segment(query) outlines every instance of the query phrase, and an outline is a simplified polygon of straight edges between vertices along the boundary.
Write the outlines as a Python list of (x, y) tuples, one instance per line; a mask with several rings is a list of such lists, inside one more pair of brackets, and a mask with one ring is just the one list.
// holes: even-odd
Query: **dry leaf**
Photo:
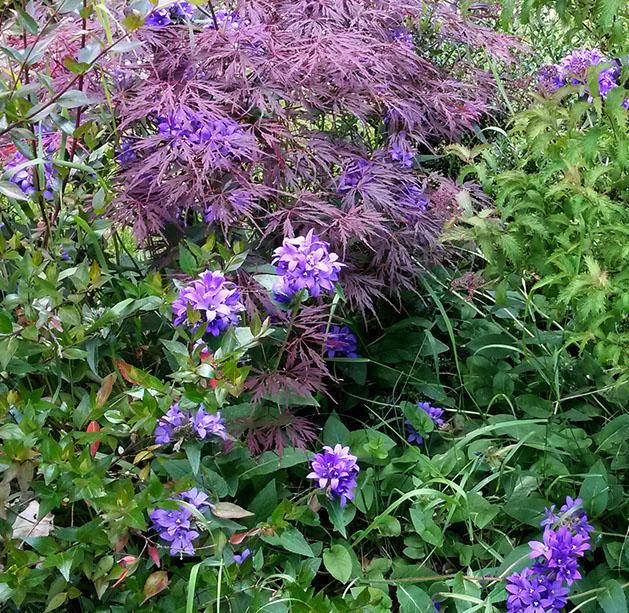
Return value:
[(12, 528), (12, 538), (22, 539), (36, 537), (44, 537), (49, 536), (54, 527), (53, 515), (49, 513), (45, 517), (38, 521), (38, 515), (40, 506), (38, 500), (32, 500), (22, 512), (18, 514)]

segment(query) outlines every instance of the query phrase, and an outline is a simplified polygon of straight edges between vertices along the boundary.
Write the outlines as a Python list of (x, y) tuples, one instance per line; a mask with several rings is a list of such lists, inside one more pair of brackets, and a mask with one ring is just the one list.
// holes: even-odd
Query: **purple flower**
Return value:
[(408, 434), (407, 439), (409, 443), (413, 444), (422, 445), (424, 441), (423, 437), (412, 425), (407, 419), (405, 423)]
[(390, 31), (391, 37), (393, 41), (400, 43), (411, 50), (414, 50), (414, 45), (413, 36), (404, 28), (398, 27), (396, 28), (391, 28)]
[(357, 358), (358, 356), (356, 352), (358, 348), (356, 336), (350, 331), (348, 327), (331, 326), (327, 336), (325, 347), (328, 357), (332, 358), (337, 357)]
[(224, 418), (221, 417), (221, 413), (220, 411), (215, 415), (207, 413), (204, 409), (203, 403), (201, 404), (193, 420), (193, 429), (198, 434), (199, 438), (203, 440), (209, 435), (214, 435), (226, 440), (227, 438), (227, 432), (224, 425)]
[(541, 67), (538, 72), (538, 79), (541, 85), (543, 85), (546, 89), (552, 93), (556, 91), (561, 87), (565, 85), (565, 81), (562, 69), (558, 65), (550, 64)]
[(359, 187), (364, 182), (370, 181), (372, 177), (371, 174), (372, 163), (362, 158), (358, 158), (347, 165), (339, 178), (338, 183), (337, 192), (340, 194), (345, 194)]
[[(192, 541), (199, 537), (199, 532), (191, 525), (192, 513), (188, 509), (182, 507), (178, 510), (166, 510), (157, 508), (149, 516), (155, 529), (163, 540), (171, 543), (170, 548), (171, 555), (182, 554), (194, 555), (195, 551)], [(170, 500), (184, 500), (198, 509), (203, 506), (212, 506), (207, 502), (208, 496), (204, 492), (200, 492), (197, 488), (192, 488), (179, 494)]]
[(193, 20), (195, 11), (195, 6), (185, 1), (180, 1), (171, 6), (171, 12), (180, 17), (184, 19), (189, 21)]
[(324, 489), (332, 500), (340, 496), (340, 507), (345, 506), (348, 500), (352, 500), (354, 496), (353, 488), (357, 487), (356, 476), (360, 470), (357, 464), (357, 457), (350, 453), (350, 448), (337, 444), (334, 448), (323, 446), (323, 453), (316, 454), (311, 462), (312, 471), (308, 474), (307, 478), (316, 480), (319, 488)]
[[(585, 93), (589, 93), (587, 82), (587, 78), (590, 67), (597, 66), (603, 64), (610, 63), (610, 60), (604, 57), (597, 48), (589, 50), (583, 48), (574, 51), (560, 61), (559, 67), (563, 75), (566, 82), (571, 82), (574, 86), (585, 85)], [(598, 75), (599, 87), (599, 94), (604, 100), (612, 88), (617, 87), (616, 77), (618, 73), (618, 68), (614, 63), (613, 65), (600, 71)], [(588, 101), (593, 101), (592, 97), (588, 96)]]
[(182, 412), (179, 408), (176, 402), (158, 422), (155, 430), (156, 444), (166, 444), (170, 443), (174, 435), (176, 428), (186, 428), (188, 433), (194, 432), (200, 440), (205, 440), (208, 435), (213, 435), (225, 440), (227, 439), (227, 432), (224, 425), (224, 418), (221, 417), (220, 411), (215, 415), (206, 412), (202, 402), (194, 417), (188, 412)]
[[(201, 274), (199, 279), (180, 289), (178, 298), (173, 301), (173, 309), (175, 316), (174, 325), (180, 325), (186, 322), (194, 329), (205, 324), (205, 333), (209, 333), (216, 337), (230, 325), (237, 325), (239, 321), (238, 313), (245, 309), (240, 300), (239, 290), (232, 284), (226, 281), (222, 273), (206, 271)], [(188, 318), (188, 306), (201, 315), (201, 319), (192, 325)]]
[(251, 555), (251, 551), (247, 548), (241, 553), (243, 554), (233, 554), (233, 559), (236, 563), (241, 564)]
[[(16, 185), (23, 191), (25, 195), (30, 196), (37, 191), (33, 175), (37, 170), (38, 165), (32, 165), (21, 169), (9, 176), (8, 180)], [(40, 189), (43, 193), (44, 198), (48, 199), (52, 199), (54, 195), (53, 192), (58, 189), (58, 181), (54, 170), (52, 161), (43, 163), (44, 171), (44, 185), (39, 185)], [(8, 171), (22, 164), (28, 162), (28, 159), (18, 151), (10, 161), (4, 165), (4, 171)], [(48, 152), (46, 157), (50, 158), (51, 152)]]
[(400, 132), (396, 139), (392, 142), (389, 151), (392, 160), (400, 162), (402, 166), (411, 168), (413, 165), (413, 161), (416, 154), (417, 156), (417, 151), (411, 147), (407, 139), (405, 132)]
[(147, 17), (145, 21), (145, 25), (159, 27), (169, 26), (172, 22), (170, 11), (167, 7), (156, 11), (152, 13)]
[(294, 238), (285, 238), (282, 245), (274, 251), (273, 262), (277, 267), (275, 272), (283, 278), (283, 290), (285, 294), (291, 296), (303, 289), (307, 289), (311, 296), (316, 297), (320, 295), (322, 289), (332, 291), (341, 269), (344, 265), (338, 261), (338, 255), (329, 251), (329, 243), (322, 240), (311, 229), (307, 235)]
[(166, 444), (170, 443), (172, 437), (175, 429), (183, 426), (185, 421), (187, 421), (186, 414), (179, 409), (178, 403), (174, 403), (167, 412), (157, 423), (155, 431), (155, 440), (156, 444)]
[(125, 138), (123, 138), (120, 143), (120, 146), (116, 149), (116, 153), (115, 158), (120, 165), (125, 165), (137, 159), (137, 155), (134, 150), (132, 140)]
[(433, 421), (436, 424), (440, 426), (444, 424), (444, 422), (441, 418), (444, 412), (444, 410), (440, 408), (433, 407), (427, 402), (418, 402), (417, 405), (418, 407), (426, 412)]
[(438, 601), (432, 600), (432, 603), (434, 607), (438, 613), (441, 611), (441, 603)]
[(64, 250), (63, 252), (62, 250), (61, 255), (62, 260), (67, 261), (71, 261), (72, 259), (70, 255), (68, 255)]
[(400, 201), (409, 211), (409, 218), (412, 222), (413, 218), (412, 212), (416, 211), (426, 211), (430, 201), (422, 189), (415, 185), (407, 185), (401, 190)]

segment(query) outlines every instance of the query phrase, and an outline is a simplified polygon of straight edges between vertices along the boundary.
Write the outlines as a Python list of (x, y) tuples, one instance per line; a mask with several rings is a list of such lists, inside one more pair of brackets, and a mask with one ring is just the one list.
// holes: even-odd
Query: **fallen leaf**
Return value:
[(238, 533), (231, 536), (228, 542), (233, 545), (238, 545), (242, 543), (246, 538), (259, 534), (262, 528), (255, 528), (243, 533)]
[(54, 519), (52, 514), (48, 514), (38, 521), (39, 510), (40, 506), (38, 500), (32, 500), (22, 512), (18, 514), (12, 528), (12, 538), (16, 538), (20, 539), (49, 536), (54, 527)]
[(102, 384), (96, 395), (96, 406), (99, 407), (103, 406), (106, 402), (110, 395), (112, 390), (115, 376), (113, 372), (104, 379)]

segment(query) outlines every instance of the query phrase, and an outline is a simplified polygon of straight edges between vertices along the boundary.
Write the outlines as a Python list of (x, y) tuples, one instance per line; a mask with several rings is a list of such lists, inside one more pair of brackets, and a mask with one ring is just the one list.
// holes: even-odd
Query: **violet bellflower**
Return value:
[(145, 25), (157, 27), (164, 27), (172, 24), (172, 20), (170, 11), (167, 7), (153, 12), (145, 19)]
[(170, 443), (175, 437), (194, 436), (199, 439), (204, 440), (211, 435), (226, 441), (227, 433), (220, 410), (216, 415), (206, 412), (202, 402), (195, 415), (181, 410), (178, 403), (174, 403), (163, 417), (158, 420), (155, 430), (155, 442), (160, 445)]
[(251, 554), (250, 548), (246, 548), (241, 554), (233, 554), (233, 561), (237, 563), (238, 564), (242, 564)]
[(357, 352), (358, 346), (356, 337), (347, 326), (342, 327), (333, 325), (329, 329), (325, 345), (327, 356), (331, 358), (337, 357), (358, 358)]
[[(180, 289), (178, 298), (173, 301), (174, 325), (178, 326), (185, 323), (195, 329), (200, 326), (205, 326), (204, 334), (208, 333), (217, 336), (231, 325), (237, 325), (239, 321), (238, 314), (246, 308), (240, 301), (240, 294), (237, 288), (231, 283), (227, 282), (223, 274), (219, 272), (206, 271), (200, 274), (200, 278), (185, 286)], [(201, 315), (199, 322), (191, 323), (188, 318), (188, 306)]]
[(359, 158), (346, 165), (340, 178), (339, 176), (337, 190), (338, 194), (346, 194), (360, 187), (362, 183), (370, 181), (373, 177), (371, 171), (373, 164), (362, 158)]
[[(440, 426), (444, 424), (442, 417), (444, 410), (440, 408), (433, 407), (427, 402), (418, 402), (417, 406), (421, 409), (426, 412), (435, 424)], [(421, 433), (414, 428), (410, 421), (406, 420), (405, 424), (407, 432), (407, 441), (412, 444), (421, 445), (424, 441), (425, 433)]]
[[(37, 191), (34, 179), (34, 172), (38, 172), (36, 164), (18, 170), (9, 176), (8, 180), (19, 187), (25, 195), (30, 196)], [(40, 185), (40, 189), (43, 193), (44, 198), (48, 199), (52, 199), (54, 195), (53, 192), (58, 189), (58, 181), (54, 170), (52, 161), (44, 163), (44, 185)], [(4, 167), (4, 171), (11, 170), (28, 161), (28, 159), (18, 151), (14, 156)], [(48, 151), (47, 158), (52, 154)]]
[(329, 243), (322, 240), (311, 229), (306, 235), (293, 238), (285, 238), (281, 247), (275, 249), (272, 262), (276, 267), (276, 273), (283, 278), (273, 289), (275, 296), (293, 296), (301, 290), (307, 290), (311, 296), (318, 297), (322, 290), (332, 291), (344, 264), (340, 262), (337, 254), (329, 251)]
[(412, 168), (415, 155), (417, 155), (417, 151), (413, 149), (408, 140), (405, 132), (401, 132), (393, 141), (389, 149), (389, 153), (392, 160), (399, 162), (404, 167)]
[[(194, 555), (195, 549), (192, 541), (199, 537), (199, 532), (194, 528), (192, 511), (182, 506), (179, 510), (168, 510), (156, 508), (149, 516), (153, 524), (153, 528), (158, 532), (160, 538), (170, 543), (170, 555), (183, 554)], [(197, 488), (192, 488), (171, 498), (171, 500), (182, 500), (190, 504), (200, 511), (205, 507), (210, 507), (209, 498), (204, 492), (200, 492)]]
[(145, 21), (145, 25), (157, 27), (164, 27), (170, 25), (175, 21), (190, 21), (194, 18), (195, 10), (195, 6), (185, 1), (181, 1), (170, 5), (162, 9), (155, 11), (148, 16)]
[(334, 448), (327, 446), (323, 446), (323, 453), (316, 454), (311, 462), (312, 471), (308, 474), (307, 478), (316, 480), (318, 487), (325, 490), (331, 499), (340, 498), (340, 506), (344, 507), (348, 500), (353, 500), (354, 496), (353, 488), (357, 487), (356, 476), (360, 470), (357, 464), (357, 457), (350, 453), (350, 448), (337, 444)]
[(547, 517), (540, 523), (545, 528), (542, 541), (529, 541), (531, 551), (529, 555), (535, 562), (531, 568), (525, 568), (521, 573), (514, 573), (507, 578), (507, 609), (509, 613), (556, 613), (567, 604), (567, 595), (573, 582), (581, 578), (578, 568), (578, 560), (591, 547), (589, 533), (594, 528), (587, 523), (586, 513), (581, 507), (582, 500), (567, 497), (566, 504), (561, 507), (559, 516), (555, 514), (555, 506), (545, 509)]

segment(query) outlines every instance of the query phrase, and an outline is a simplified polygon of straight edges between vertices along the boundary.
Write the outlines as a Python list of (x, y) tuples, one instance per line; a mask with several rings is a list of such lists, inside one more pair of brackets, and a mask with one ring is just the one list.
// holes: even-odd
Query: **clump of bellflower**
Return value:
[[(158, 533), (160, 538), (170, 543), (170, 555), (183, 554), (194, 555), (195, 549), (192, 541), (199, 537), (199, 533), (195, 528), (193, 514), (188, 508), (181, 506), (179, 510), (155, 509), (150, 515), (153, 527)], [(208, 495), (196, 488), (192, 488), (171, 498), (171, 500), (183, 500), (200, 511), (212, 506), (208, 501)]]
[(337, 192), (340, 194), (346, 194), (357, 188), (363, 183), (372, 179), (371, 173), (372, 163), (362, 158), (359, 158), (347, 164), (338, 180)]
[(576, 86), (584, 85), (584, 95), (588, 95), (588, 101), (592, 102), (593, 98), (590, 94), (587, 82), (588, 75), (590, 68), (604, 64), (612, 64), (608, 67), (603, 69), (598, 73), (599, 91), (601, 98), (606, 99), (609, 92), (618, 85), (617, 78), (620, 72), (617, 64), (604, 56), (597, 48), (590, 49), (583, 48), (574, 50), (566, 56), (557, 64), (543, 66), (537, 74), (542, 88), (552, 93), (564, 85), (569, 84)]
[[(427, 402), (418, 402), (417, 406), (428, 414), (431, 419), (436, 425), (441, 426), (445, 423), (442, 417), (444, 410), (440, 408), (433, 407)], [(414, 428), (410, 421), (406, 420), (405, 424), (407, 431), (407, 441), (412, 444), (423, 444), (425, 433), (421, 433)]]
[(136, 160), (137, 156), (133, 146), (133, 142), (127, 138), (123, 138), (120, 143), (119, 147), (116, 149), (115, 156), (116, 161), (121, 165), (126, 165)]
[[(238, 314), (246, 308), (240, 301), (240, 293), (234, 285), (226, 280), (223, 274), (219, 272), (206, 271), (200, 274), (200, 278), (185, 286), (180, 289), (178, 298), (173, 301), (173, 309), (175, 317), (174, 324), (179, 325), (186, 323), (194, 329), (205, 325), (204, 335), (208, 333), (217, 336), (229, 326), (238, 324), (239, 318)], [(200, 314), (200, 320), (193, 324), (188, 319), (188, 307)]]
[(169, 444), (175, 437), (180, 438), (187, 436), (193, 436), (204, 441), (208, 436), (214, 436), (226, 441), (227, 433), (220, 410), (216, 415), (206, 412), (202, 402), (194, 415), (190, 412), (181, 410), (178, 403), (174, 403), (163, 417), (158, 420), (155, 430), (155, 444)]
[[(37, 165), (32, 165), (18, 170), (9, 176), (8, 180), (19, 187), (25, 195), (30, 196), (37, 191), (34, 179), (34, 172), (37, 172)], [(53, 192), (58, 189), (58, 181), (54, 170), (52, 161), (44, 163), (44, 176), (45, 184), (40, 186), (40, 190), (46, 199), (52, 199), (54, 195)], [(28, 159), (18, 151), (14, 156), (4, 167), (4, 171), (9, 171), (28, 161)]]
[(578, 568), (578, 560), (591, 547), (589, 534), (594, 528), (588, 524), (586, 511), (581, 507), (583, 500), (567, 497), (566, 504), (562, 506), (558, 514), (555, 514), (555, 506), (545, 509), (547, 517), (540, 524), (545, 528), (542, 540), (528, 542), (531, 549), (529, 557), (536, 561), (531, 568), (525, 568), (521, 573), (514, 573), (507, 578), (507, 609), (509, 613), (556, 613), (567, 604), (567, 596), (574, 581), (582, 578)]
[(410, 168), (413, 166), (414, 157), (417, 155), (417, 151), (412, 147), (408, 140), (405, 132), (401, 132), (393, 141), (389, 149), (389, 154), (392, 160), (399, 162), (402, 166)]
[(414, 50), (414, 43), (412, 34), (408, 32), (405, 28), (399, 27), (395, 28), (391, 28), (390, 31), (391, 38), (392, 40), (401, 44), (411, 50)]
[(167, 138), (172, 147), (184, 141), (191, 145), (198, 145), (205, 159), (214, 168), (229, 169), (235, 161), (249, 160), (253, 159), (257, 146), (254, 139), (244, 131), (238, 122), (227, 117), (215, 118), (209, 118), (187, 106), (183, 105), (177, 109), (157, 116), (155, 122), (159, 134)]
[(280, 275), (283, 279), (272, 289), (279, 302), (282, 297), (292, 297), (301, 290), (308, 290), (309, 294), (314, 297), (319, 296), (322, 290), (332, 291), (344, 264), (340, 262), (337, 254), (329, 251), (329, 243), (322, 240), (311, 229), (306, 235), (293, 238), (285, 238), (281, 247), (275, 249), (272, 262), (276, 267), (276, 274)]
[(195, 6), (185, 1), (181, 1), (159, 10), (155, 11), (148, 16), (145, 21), (145, 25), (157, 27), (164, 27), (179, 22), (191, 21), (194, 17), (195, 11)]
[(325, 345), (327, 356), (331, 358), (337, 357), (358, 358), (357, 352), (358, 346), (356, 337), (347, 326), (331, 326), (328, 332)]
[(330, 499), (340, 498), (340, 506), (344, 507), (348, 500), (353, 500), (354, 496), (353, 488), (357, 487), (356, 476), (360, 469), (357, 463), (357, 457), (350, 453), (350, 448), (337, 444), (334, 448), (327, 446), (323, 446), (323, 453), (316, 454), (311, 461), (312, 471), (308, 474), (307, 478), (316, 480), (319, 488), (325, 490)]

